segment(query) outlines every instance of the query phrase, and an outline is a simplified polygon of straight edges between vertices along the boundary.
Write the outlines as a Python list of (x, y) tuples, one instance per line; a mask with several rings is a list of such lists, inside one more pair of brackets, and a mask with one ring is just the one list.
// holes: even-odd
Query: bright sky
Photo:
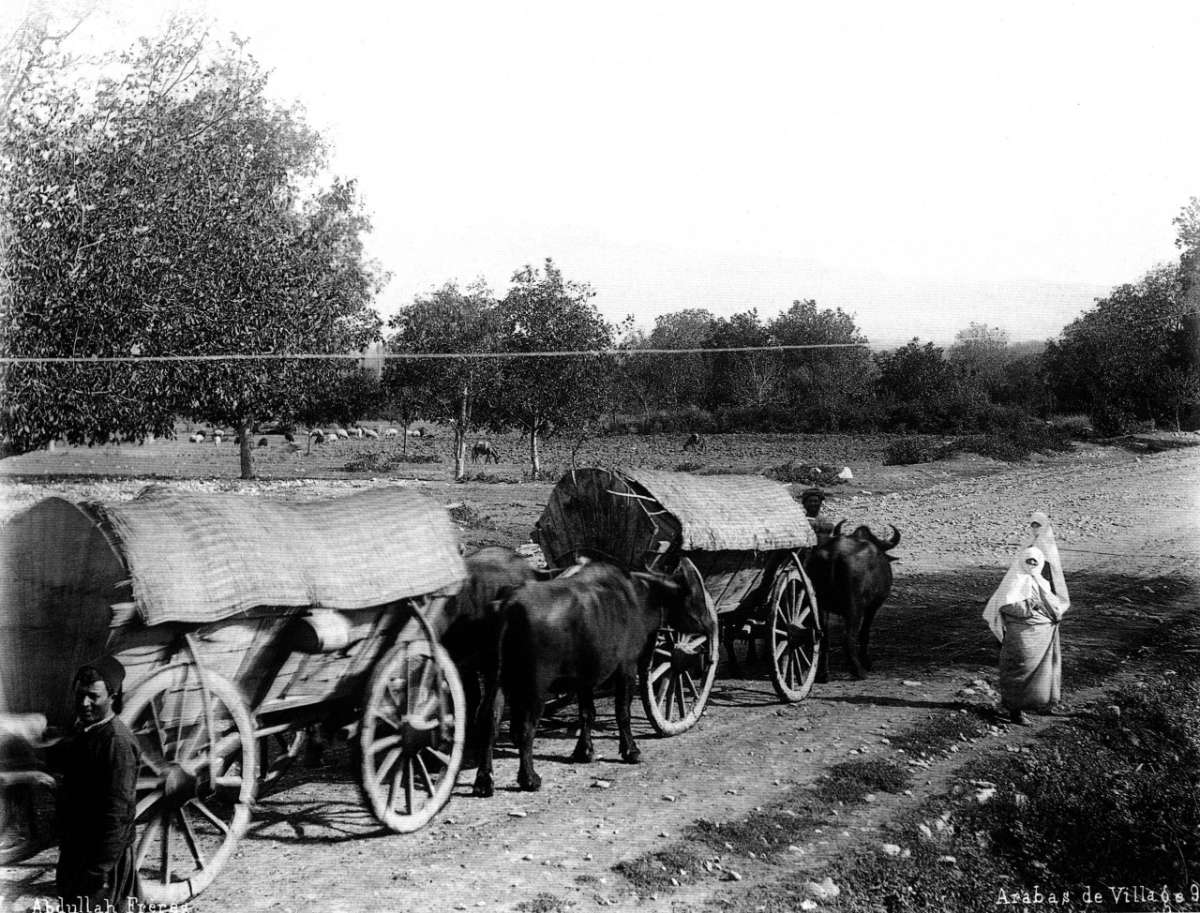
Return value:
[[(416, 3), (361, 0), (180, 0), (250, 40), (250, 50), (273, 72), (273, 94), (300, 101), (336, 150), (335, 171), (357, 179), (376, 226), (369, 250), (393, 276), (378, 306), (386, 314), (446, 280), (484, 278), (502, 294), (514, 269), (552, 256), (568, 277), (593, 284), (601, 312), (614, 320), (631, 313), (648, 328), (657, 314), (697, 306), (724, 316), (751, 306), (770, 317), (799, 297), (848, 310), (874, 343), (919, 337), (944, 342), (973, 320), (1003, 326), (1015, 340), (1053, 336), (1099, 295), (1176, 256), (1172, 219), (1200, 187), (1200, 119), (1197, 115), (1196, 37), (1200, 34), (1200, 4), (1193, 2), (796, 2)], [(127, 39), (160, 21), (161, 0), (112, 0)]]

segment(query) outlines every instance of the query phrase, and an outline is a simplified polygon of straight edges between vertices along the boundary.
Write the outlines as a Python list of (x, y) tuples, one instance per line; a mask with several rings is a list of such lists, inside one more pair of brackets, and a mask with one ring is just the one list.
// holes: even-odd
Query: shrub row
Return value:
[[(884, 432), (967, 435), (1010, 435), (1012, 429), (1030, 424), (1034, 421), (1028, 412), (1018, 406), (1000, 405), (970, 397), (951, 397), (943, 400), (932, 397), (918, 402), (890, 403), (846, 401), (835, 404), (766, 405), (730, 407), (708, 410), (695, 407), (670, 411), (658, 411), (639, 416), (623, 416), (609, 420), (604, 426), (605, 432), (630, 434), (713, 433), (829, 433)], [(1077, 416), (1058, 424), (1070, 435), (1082, 438), (1091, 434), (1092, 423), (1085, 417)]]

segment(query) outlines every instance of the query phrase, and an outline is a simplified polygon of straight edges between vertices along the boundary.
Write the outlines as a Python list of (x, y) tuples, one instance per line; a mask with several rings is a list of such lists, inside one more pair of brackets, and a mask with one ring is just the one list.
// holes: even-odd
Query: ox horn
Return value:
[(848, 521), (847, 519), (843, 519), (837, 523), (833, 531), (833, 537), (838, 537), (842, 535), (842, 528)]
[(895, 547), (899, 544), (901, 537), (899, 529), (893, 525), (890, 525), (893, 531), (893, 535), (891, 539), (886, 541), (883, 543), (885, 550), (889, 550)]

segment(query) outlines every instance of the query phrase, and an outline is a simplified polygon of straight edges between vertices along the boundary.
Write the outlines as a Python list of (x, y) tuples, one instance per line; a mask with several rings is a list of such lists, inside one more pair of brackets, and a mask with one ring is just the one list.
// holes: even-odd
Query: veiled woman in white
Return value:
[[(1057, 578), (1057, 590), (1042, 573), (1047, 561), (1041, 548), (1032, 546), (1019, 551), (1000, 585), (985, 607), (983, 617), (1001, 644), (999, 663), (999, 681), (1001, 701), (1015, 723), (1024, 723), (1023, 710), (1046, 711), (1061, 699), (1061, 657), (1059, 623), (1069, 604), (1060, 566), (1051, 565), (1051, 579)], [(1057, 553), (1050, 530), (1049, 542)], [(1044, 529), (1050, 528), (1047, 523), (1039, 525)]]

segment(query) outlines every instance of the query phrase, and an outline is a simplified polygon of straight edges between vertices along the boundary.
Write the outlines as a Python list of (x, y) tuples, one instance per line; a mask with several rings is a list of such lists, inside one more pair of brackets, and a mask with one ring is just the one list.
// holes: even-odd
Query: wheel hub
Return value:
[(194, 774), (190, 773), (178, 763), (172, 762), (167, 767), (163, 777), (163, 793), (165, 801), (174, 806), (181, 806), (197, 796), (198, 779)]
[(789, 647), (811, 647), (815, 641), (813, 629), (807, 627), (789, 624), (787, 628), (787, 639)]
[(701, 671), (702, 663), (702, 654), (692, 645), (677, 645), (672, 649), (671, 660), (671, 668), (673, 673), (689, 672), (694, 673)]

